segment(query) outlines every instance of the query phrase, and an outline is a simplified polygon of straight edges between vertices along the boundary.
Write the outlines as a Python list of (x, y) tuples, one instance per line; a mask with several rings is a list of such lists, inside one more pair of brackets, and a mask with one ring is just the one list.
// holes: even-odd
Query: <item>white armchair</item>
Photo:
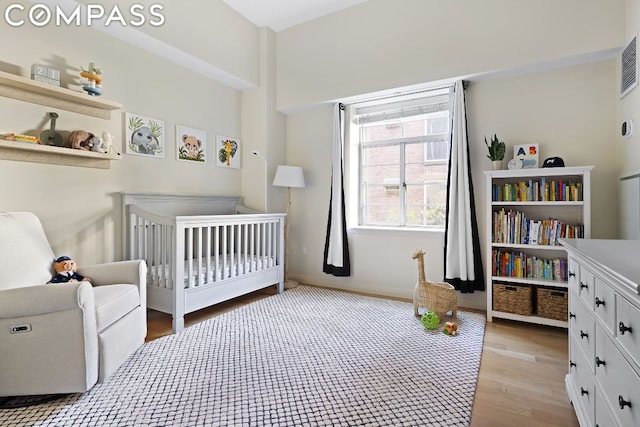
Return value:
[(53, 275), (52, 264), (55, 257), (38, 218), (30, 212), (0, 213), (0, 396), (13, 396), (83, 392), (107, 378), (143, 344), (146, 334), (146, 265), (144, 261), (125, 261), (78, 268), (78, 273), (92, 280), (92, 284), (85, 281), (60, 284), (46, 284)]

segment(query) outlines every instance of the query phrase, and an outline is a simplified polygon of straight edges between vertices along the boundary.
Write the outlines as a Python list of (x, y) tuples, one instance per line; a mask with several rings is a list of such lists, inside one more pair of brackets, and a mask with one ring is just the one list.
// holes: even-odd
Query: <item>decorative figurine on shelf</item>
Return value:
[(103, 147), (105, 151), (105, 153), (110, 153), (113, 146), (114, 136), (107, 131), (103, 131), (101, 135), (101, 136), (103, 143)]
[(68, 143), (70, 147), (74, 149), (85, 150), (91, 150), (89, 143), (95, 136), (94, 134), (83, 130), (76, 130), (71, 132), (68, 138)]
[(80, 76), (86, 79), (81, 81), (83, 88), (89, 95), (96, 96), (102, 95), (102, 76), (101, 78), (102, 71), (101, 69), (94, 67), (94, 63), (90, 63), (88, 69), (86, 70), (81, 66), (82, 73), (81, 71)]
[(88, 143), (88, 149), (89, 147), (90, 151), (104, 154), (108, 153), (107, 152), (106, 148), (105, 150), (104, 142), (102, 138), (97, 136), (95, 136), (90, 139)]

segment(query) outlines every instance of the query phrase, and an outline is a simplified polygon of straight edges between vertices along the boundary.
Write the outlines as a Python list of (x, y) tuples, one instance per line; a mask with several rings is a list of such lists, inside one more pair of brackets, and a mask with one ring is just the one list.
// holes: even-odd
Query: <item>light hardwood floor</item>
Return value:
[[(497, 319), (486, 326), (483, 351), (470, 427), (578, 427), (579, 425), (564, 388), (564, 376), (567, 370), (568, 346), (566, 329), (557, 328)], [(186, 315), (185, 325), (189, 326), (241, 306), (274, 294), (274, 288), (269, 288)], [(169, 315), (149, 309), (147, 342), (171, 333), (171, 319)]]

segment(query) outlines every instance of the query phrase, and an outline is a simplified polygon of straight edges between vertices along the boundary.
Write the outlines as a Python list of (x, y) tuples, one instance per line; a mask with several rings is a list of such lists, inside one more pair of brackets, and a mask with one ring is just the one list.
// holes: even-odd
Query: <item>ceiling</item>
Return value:
[(276, 32), (281, 31), (293, 26), (363, 3), (368, 0), (222, 0), (229, 6), (235, 10), (258, 27), (267, 26)]

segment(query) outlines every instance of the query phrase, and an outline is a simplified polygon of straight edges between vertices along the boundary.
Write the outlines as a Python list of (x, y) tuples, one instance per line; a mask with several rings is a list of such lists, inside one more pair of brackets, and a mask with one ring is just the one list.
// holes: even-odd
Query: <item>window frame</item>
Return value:
[[(353, 206), (357, 214), (351, 216), (357, 223), (356, 228), (433, 231), (444, 232), (444, 224), (436, 225), (421, 225), (408, 223), (407, 216), (409, 209), (407, 202), (407, 147), (413, 144), (420, 143), (424, 144), (424, 151), (422, 164), (426, 166), (448, 166), (450, 158), (450, 142), (452, 121), (452, 92), (450, 87), (440, 89), (449, 89), (449, 99), (447, 103), (447, 108), (427, 115), (435, 114), (448, 116), (448, 132), (444, 133), (387, 139), (375, 141), (359, 142), (362, 138), (361, 129), (366, 126), (357, 123), (355, 111), (362, 103), (355, 103), (349, 106), (350, 117), (355, 119), (349, 121), (351, 129), (348, 133), (352, 139), (356, 139), (350, 145), (350, 155), (356, 158), (349, 163), (357, 169), (357, 174), (351, 174), (355, 181), (349, 188), (357, 194), (352, 199), (355, 206)], [(368, 147), (390, 147), (397, 146), (399, 150), (399, 183), (394, 185), (384, 182), (374, 186), (382, 188), (384, 192), (395, 187), (399, 190), (398, 224), (385, 224), (373, 223), (366, 218), (366, 185), (362, 179), (367, 166), (363, 164), (364, 152)], [(431, 142), (443, 141), (447, 141), (447, 158), (429, 160), (427, 151)], [(446, 174), (444, 180), (425, 181), (420, 184), (424, 185), (422, 202), (424, 207), (427, 201), (427, 188), (437, 183), (441, 183), (446, 188), (448, 179)], [(428, 129), (427, 120), (425, 116), (425, 133)], [(394, 98), (387, 98), (391, 104)], [(383, 124), (384, 120), (377, 123)]]

